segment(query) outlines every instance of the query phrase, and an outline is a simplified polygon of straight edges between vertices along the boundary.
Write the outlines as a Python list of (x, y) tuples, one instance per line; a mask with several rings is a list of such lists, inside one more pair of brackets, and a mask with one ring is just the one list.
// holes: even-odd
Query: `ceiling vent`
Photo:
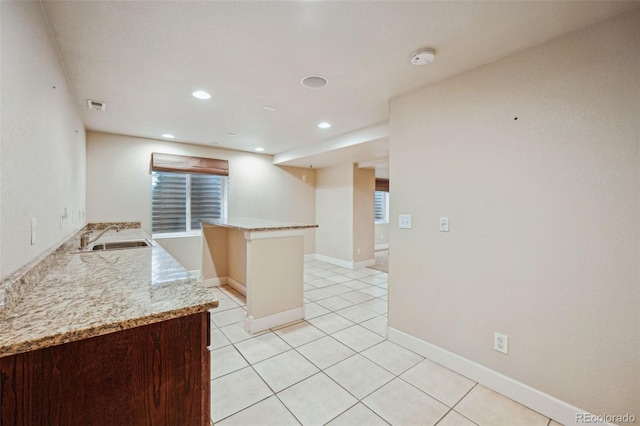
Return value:
[(327, 86), (328, 82), (327, 78), (319, 75), (310, 75), (305, 77), (301, 80), (301, 84), (308, 88), (315, 89), (322, 88)]
[(88, 107), (89, 109), (99, 111), (106, 111), (106, 103), (104, 102), (96, 101), (88, 99), (87, 101)]

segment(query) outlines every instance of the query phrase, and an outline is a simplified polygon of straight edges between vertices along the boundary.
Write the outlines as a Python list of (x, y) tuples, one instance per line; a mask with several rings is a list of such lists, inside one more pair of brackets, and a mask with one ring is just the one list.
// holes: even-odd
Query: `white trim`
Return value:
[(589, 413), (585, 410), (581, 409), (554, 397), (463, 357), (391, 327), (388, 327), (388, 340), (446, 367), (479, 383), (556, 421), (566, 425), (577, 424), (576, 413)]
[(303, 159), (310, 156), (348, 147), (389, 137), (389, 123), (387, 121), (330, 138), (314, 144), (306, 145), (301, 148), (294, 149), (276, 154), (273, 158), (273, 165), (286, 165), (302, 167), (308, 167), (308, 161)]
[(375, 245), (375, 251), (384, 250), (389, 248), (389, 244), (388, 243), (386, 244), (381, 244)]
[(351, 269), (361, 269), (366, 267), (369, 266), (375, 265), (375, 259), (368, 259), (370, 260), (366, 260), (354, 263), (354, 267)]
[(238, 281), (230, 277), (227, 277), (227, 284), (239, 292), (243, 295), (246, 296), (246, 286)]
[[(191, 215), (192, 205), (191, 207), (192, 196), (191, 192), (192, 184), (192, 174), (186, 173), (177, 173), (185, 176), (186, 183), (185, 192), (185, 231), (178, 232), (158, 233), (152, 233), (152, 238), (178, 238), (194, 236), (201, 236), (201, 228), (195, 229), (191, 229)], [(220, 176), (220, 193), (221, 205), (220, 214), (222, 219), (226, 220), (227, 216), (228, 202), (227, 204), (228, 176)], [(159, 173), (169, 173), (171, 172), (152, 171), (152, 175)]]
[(305, 262), (310, 261), (316, 260), (316, 255), (314, 254), (305, 254), (304, 256), (304, 260)]
[(227, 277), (217, 277), (213, 278), (204, 279), (202, 284), (206, 287), (213, 287), (222, 286), (227, 284)]
[[(221, 209), (222, 209), (221, 215), (222, 217), (221, 219), (225, 221), (227, 220), (228, 212), (228, 181), (229, 177), (227, 176), (222, 176), (222, 178), (221, 185), (222, 183), (221, 191), (222, 205)], [(202, 223), (201, 226), (202, 228)]]
[[(375, 259), (370, 259), (357, 262), (348, 261), (318, 254), (315, 254), (315, 259), (321, 261), (352, 270), (359, 269), (369, 266), (375, 265)], [(306, 255), (304, 260), (307, 260)]]
[(247, 317), (245, 320), (245, 331), (250, 334), (252, 334), (269, 329), (304, 319), (305, 312), (303, 307), (296, 308), (257, 319), (252, 316)]
[(192, 271), (188, 271), (191, 276), (197, 279), (200, 279), (201, 277), (201, 270), (190, 270)]
[(196, 230), (192, 230), (188, 232), (182, 232), (160, 233), (153, 233), (151, 237), (155, 240), (170, 239), (180, 238), (197, 237), (202, 237), (201, 228)]
[(388, 166), (389, 158), (387, 157), (388, 158), (384, 158), (357, 163), (359, 169), (360, 168), (372, 168), (381, 167), (386, 169)]
[(315, 255), (316, 260), (318, 260), (338, 266), (340, 266), (349, 269), (354, 269), (354, 267), (353, 262), (346, 261), (344, 260), (331, 257), (318, 254)]
[(191, 190), (192, 186), (191, 183), (192, 175), (185, 173), (186, 179), (186, 209), (185, 225), (187, 229), (187, 233), (192, 231), (191, 224)]
[(255, 231), (245, 231), (244, 236), (246, 240), (272, 239), (276, 238), (299, 237), (299, 236), (304, 237), (305, 234), (304, 229), (289, 229), (291, 230)]

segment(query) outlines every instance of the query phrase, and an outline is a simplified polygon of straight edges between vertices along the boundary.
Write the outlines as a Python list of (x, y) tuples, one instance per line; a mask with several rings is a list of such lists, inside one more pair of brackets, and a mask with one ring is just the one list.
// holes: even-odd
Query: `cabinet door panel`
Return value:
[(49, 425), (53, 424), (78, 425), (149, 425), (153, 424), (210, 425), (209, 400), (209, 356), (207, 347), (208, 312), (192, 315), (65, 344), (6, 357), (0, 358), (0, 396), (2, 425)]

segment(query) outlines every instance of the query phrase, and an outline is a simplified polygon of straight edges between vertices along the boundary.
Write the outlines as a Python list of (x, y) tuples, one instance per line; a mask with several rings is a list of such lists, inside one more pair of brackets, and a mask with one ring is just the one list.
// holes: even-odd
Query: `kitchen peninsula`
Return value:
[[(0, 288), (5, 297), (0, 304), (0, 424), (78, 424), (177, 424), (210, 425), (210, 359), (207, 347), (209, 339), (209, 310), (219, 305), (212, 292), (204, 288), (170, 255), (138, 227), (129, 229), (129, 224), (119, 223), (120, 232), (111, 232), (83, 250), (79, 249), (83, 232), (93, 230), (89, 226), (1, 283)], [(146, 241), (150, 244), (126, 249), (107, 249), (108, 245), (119, 247), (135, 241)], [(97, 229), (104, 229), (111, 224), (98, 224)]]
[(202, 277), (206, 286), (229, 285), (245, 295), (247, 300), (245, 330), (249, 333), (255, 333), (304, 318), (303, 282), (304, 238), (305, 230), (319, 227), (315, 225), (248, 218), (202, 221)]

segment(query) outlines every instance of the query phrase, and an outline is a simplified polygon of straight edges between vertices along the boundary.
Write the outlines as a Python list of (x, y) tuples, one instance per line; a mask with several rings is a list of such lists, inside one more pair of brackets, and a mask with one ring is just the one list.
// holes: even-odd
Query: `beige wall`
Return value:
[(202, 244), (201, 237), (187, 236), (181, 236), (163, 237), (155, 236), (154, 240), (164, 248), (168, 252), (186, 269), (195, 273), (201, 270), (202, 258)]
[(353, 263), (374, 259), (374, 241), (375, 237), (374, 218), (374, 202), (375, 178), (373, 169), (359, 169), (357, 165), (348, 163), (341, 165), (318, 169), (316, 173), (316, 220), (319, 225), (317, 232), (316, 254), (346, 262)]
[[(171, 142), (95, 132), (87, 132), (87, 219), (91, 222), (116, 221), (141, 221), (144, 230), (151, 233), (151, 191), (150, 158), (152, 152), (161, 152), (185, 155), (193, 155), (224, 159), (229, 161), (230, 174), (228, 196), (228, 217), (257, 217), (267, 219), (315, 223), (315, 171), (297, 168), (273, 166), (271, 156)], [(200, 252), (201, 240), (197, 238), (181, 238), (171, 243), (161, 242), (180, 261), (182, 252), (187, 253)], [(315, 253), (315, 231), (308, 231), (305, 236), (305, 253)], [(191, 270), (196, 264), (182, 259), (183, 265)], [(304, 173), (306, 181), (301, 180)]]
[(354, 200), (353, 205), (353, 216), (354, 232), (353, 251), (352, 255), (355, 262), (359, 262), (374, 259), (375, 239), (375, 219), (374, 204), (375, 182), (375, 169), (360, 169), (354, 164), (353, 169), (354, 179), (353, 196)]
[[(85, 208), (85, 139), (84, 128), (77, 111), (39, 2), (0, 2), (2, 51), (1, 72), (2, 93), (1, 97), (0, 176), (0, 279), (6, 277), (65, 239), (85, 223), (78, 213)], [(31, 246), (31, 218), (37, 219), (37, 242)], [(73, 212), (60, 226), (60, 214), (64, 207)]]
[(316, 232), (316, 253), (322, 255), (349, 262), (353, 261), (353, 164), (349, 163), (316, 170), (316, 221), (319, 226)]
[[(394, 187), (391, 215), (390, 326), (462, 356), (583, 409), (596, 413), (640, 415), (639, 331), (640, 327), (640, 104), (640, 21), (637, 9), (446, 80), (391, 102), (390, 172)], [(511, 352), (506, 356), (491, 349), (494, 330), (509, 335)], [(398, 213), (413, 214), (413, 229), (397, 229)], [(450, 216), (450, 233), (438, 231), (439, 216)]]
[(379, 223), (375, 225), (375, 246), (386, 245), (384, 244), (389, 244), (389, 223)]

